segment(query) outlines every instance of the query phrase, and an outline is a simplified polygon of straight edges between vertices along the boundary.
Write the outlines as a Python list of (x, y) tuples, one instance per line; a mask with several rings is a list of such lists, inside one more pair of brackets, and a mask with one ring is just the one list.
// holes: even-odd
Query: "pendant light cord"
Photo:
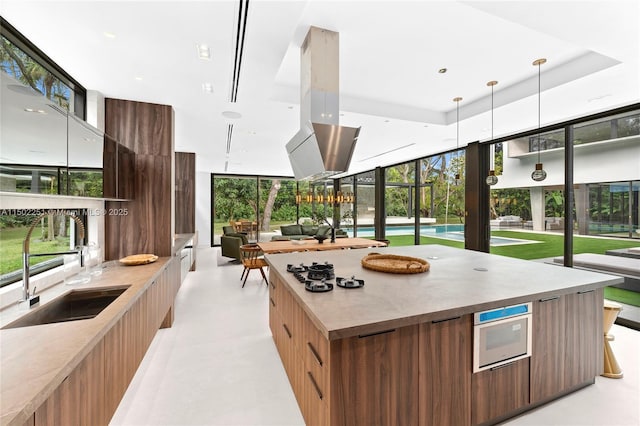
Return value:
[(538, 63), (538, 145), (538, 157), (537, 155), (538, 160), (537, 163), (540, 163), (540, 139), (541, 117), (541, 67), (542, 63)]
[[(493, 142), (494, 136), (494, 86), (492, 83), (491, 88), (491, 139)], [(490, 166), (490, 170), (495, 170), (495, 147), (492, 143), (493, 148), (494, 147), (493, 151), (493, 155), (491, 157)]]

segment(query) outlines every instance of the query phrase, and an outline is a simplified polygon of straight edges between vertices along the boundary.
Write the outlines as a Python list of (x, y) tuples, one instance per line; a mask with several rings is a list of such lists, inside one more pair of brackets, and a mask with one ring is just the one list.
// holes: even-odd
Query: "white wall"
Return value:
[[(574, 154), (574, 184), (640, 180), (640, 137), (630, 137), (617, 140), (575, 146)], [(499, 183), (492, 188), (508, 188), (564, 185), (564, 149), (541, 151), (540, 157), (548, 176), (543, 182), (535, 182), (530, 177), (537, 161), (537, 153), (531, 153), (514, 157), (509, 157), (509, 142), (503, 145), (505, 150), (503, 160), (503, 175), (499, 176)]]
[(207, 172), (196, 172), (196, 190), (195, 205), (196, 213), (196, 229), (198, 233), (198, 247), (211, 247), (211, 174)]

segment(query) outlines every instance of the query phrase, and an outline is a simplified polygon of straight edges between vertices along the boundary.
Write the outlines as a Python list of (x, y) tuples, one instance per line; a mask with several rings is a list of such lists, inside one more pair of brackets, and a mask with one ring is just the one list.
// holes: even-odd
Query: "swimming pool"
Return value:
[[(440, 238), (448, 240), (464, 242), (464, 225), (460, 224), (448, 224), (446, 225), (424, 225), (420, 227), (420, 235), (426, 237)], [(490, 241), (490, 246), (500, 246), (524, 244), (537, 243), (538, 241), (505, 237), (491, 236)], [(388, 226), (385, 230), (385, 236), (413, 235), (414, 230), (414, 226)], [(374, 237), (374, 228), (371, 227), (358, 228), (358, 237)], [(347, 233), (351, 238), (353, 235), (353, 229), (347, 229)]]

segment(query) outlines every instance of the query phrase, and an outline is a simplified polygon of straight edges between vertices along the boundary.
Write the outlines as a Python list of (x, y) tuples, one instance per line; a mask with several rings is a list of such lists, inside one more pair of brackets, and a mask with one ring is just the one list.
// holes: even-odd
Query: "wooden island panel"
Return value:
[(419, 401), (420, 419), (419, 424), (436, 426), (443, 425), (469, 425), (471, 421), (470, 415), (471, 409), (471, 397), (470, 393), (472, 372), (473, 323), (471, 314), (446, 320), (429, 322), (420, 325), (420, 359), (419, 370), (420, 378)]
[(367, 335), (352, 337), (331, 342), (330, 349), (331, 367), (330, 371), (331, 391), (330, 409), (331, 413), (331, 424), (336, 425), (407, 425), (418, 424), (418, 326), (409, 326)]
[(589, 383), (593, 383), (594, 377), (602, 373), (604, 367), (603, 354), (603, 288), (593, 290), (583, 291), (567, 295), (566, 314), (567, 321), (566, 325), (564, 373), (565, 388), (571, 388)]
[(473, 374), (472, 379), (472, 386), (471, 425), (478, 425), (490, 422), (494, 423), (497, 419), (506, 418), (516, 413), (529, 404), (529, 357), (517, 361)]
[(532, 346), (533, 356), (530, 363), (531, 373), (531, 392), (530, 399), (532, 404), (541, 402), (562, 392), (565, 388), (564, 379), (564, 362), (566, 316), (566, 296), (556, 296), (539, 300), (533, 303)]

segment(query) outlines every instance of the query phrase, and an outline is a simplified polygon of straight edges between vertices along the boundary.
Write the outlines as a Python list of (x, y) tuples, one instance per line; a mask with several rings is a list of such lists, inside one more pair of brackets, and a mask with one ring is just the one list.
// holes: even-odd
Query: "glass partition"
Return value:
[[(498, 183), (490, 188), (489, 203), (490, 231), (490, 253), (525, 259), (558, 258), (558, 263), (563, 264), (564, 244), (563, 230), (565, 225), (564, 162), (565, 130), (563, 128), (545, 132), (507, 141), (503, 143), (494, 144), (495, 168)], [(540, 162), (548, 177), (541, 181), (534, 181), (531, 174)]]
[(375, 175), (374, 171), (367, 172), (355, 175), (356, 195), (355, 214), (356, 216), (355, 221), (357, 225), (350, 236), (354, 236), (368, 238), (373, 238), (375, 234), (374, 229), (375, 205)]
[(355, 206), (355, 197), (354, 176), (340, 179), (340, 193), (338, 198), (340, 215), (340, 227), (351, 235), (352, 235), (354, 230)]
[(280, 225), (297, 223), (297, 214), (296, 195), (298, 190), (295, 179), (281, 179), (259, 178), (260, 197), (259, 212), (260, 217), (258, 229), (259, 235), (256, 237), (261, 240), (266, 240), (280, 233)]
[(214, 176), (212, 185), (213, 197), (212, 196), (213, 204), (212, 227), (214, 238), (214, 244), (219, 244), (219, 237), (222, 235), (224, 226), (231, 226), (235, 232), (246, 232), (247, 235), (257, 233), (257, 210), (258, 204), (257, 177), (243, 177), (239, 176), (231, 177)]
[(393, 245), (414, 245), (415, 226), (414, 207), (416, 202), (415, 197), (415, 161), (414, 161), (386, 168), (385, 174), (386, 178), (385, 187), (385, 237), (390, 240), (393, 236)]

